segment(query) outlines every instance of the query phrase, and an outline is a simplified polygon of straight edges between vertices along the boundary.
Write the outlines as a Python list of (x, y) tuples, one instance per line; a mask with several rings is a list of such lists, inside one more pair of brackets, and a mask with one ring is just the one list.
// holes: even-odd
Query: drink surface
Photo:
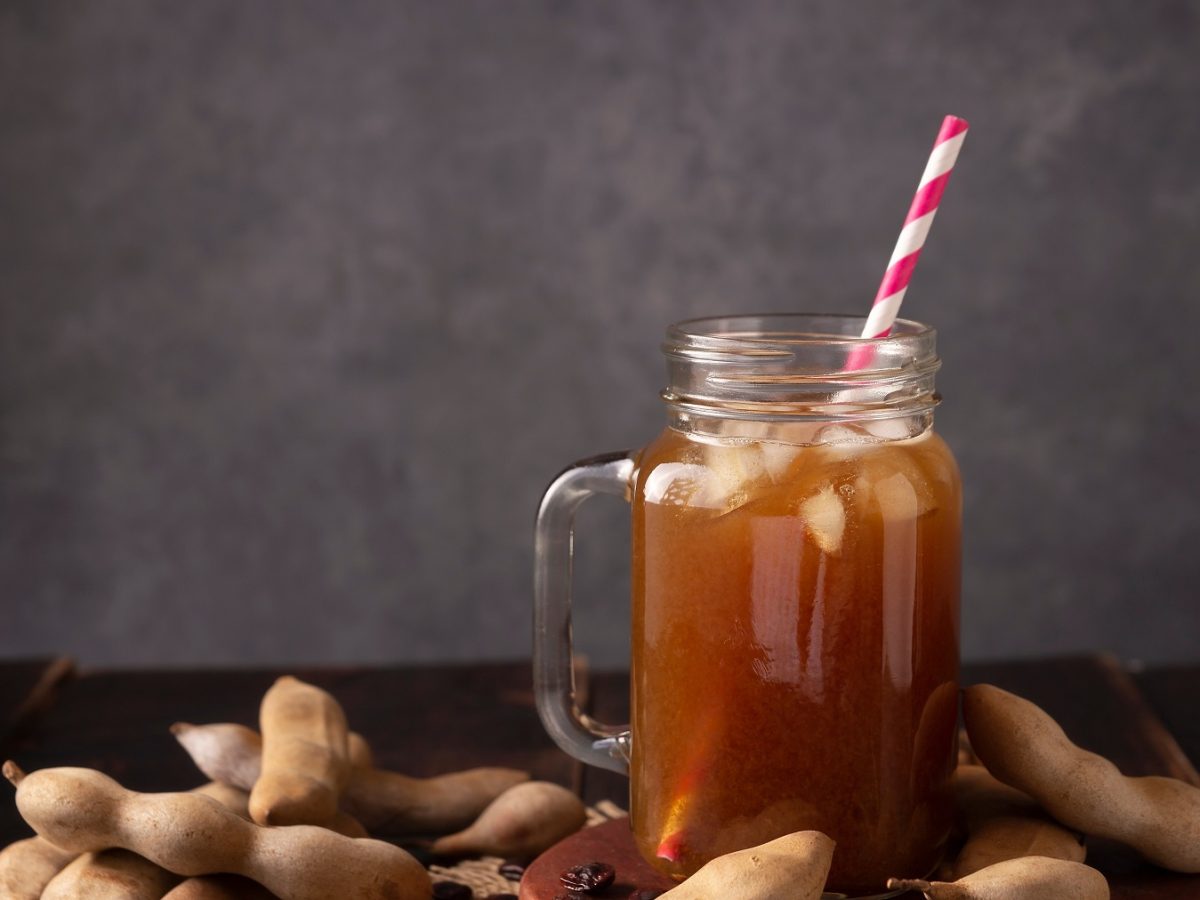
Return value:
[(956, 740), (961, 496), (957, 469), (947, 446), (930, 430), (909, 439), (881, 440), (859, 426), (832, 425), (811, 444), (701, 438), (669, 429), (641, 453), (633, 507), (633, 693), (632, 826), (641, 853), (663, 871), (684, 877), (715, 856), (803, 829), (818, 829), (838, 841), (828, 888), (853, 894), (878, 893), (890, 876), (924, 876), (938, 863), (952, 823), (949, 785)]

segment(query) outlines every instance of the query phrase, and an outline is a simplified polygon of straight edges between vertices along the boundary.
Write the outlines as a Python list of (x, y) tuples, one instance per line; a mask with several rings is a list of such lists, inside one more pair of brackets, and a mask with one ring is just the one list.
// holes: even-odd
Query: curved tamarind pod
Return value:
[(288, 825), (330, 821), (337, 815), (339, 794), (349, 775), (348, 729), (344, 713), (335, 699), (325, 691), (289, 676), (278, 679), (264, 696), (260, 710), (260, 725), (262, 733), (262, 770), (251, 791), (250, 810), (252, 819), (260, 825)]
[(1152, 863), (1183, 873), (1200, 873), (1200, 788), (1169, 777), (1126, 777), (1107, 759), (1079, 748), (1069, 740), (1059, 725), (1037, 705), (991, 685), (976, 685), (964, 690), (963, 709), (966, 726), (976, 753), (995, 777), (1033, 797), (1056, 821), (1086, 834), (1112, 839), (1133, 847)]
[(527, 772), (505, 768), (484, 767), (424, 778), (416, 778), (378, 769), (355, 770), (342, 796), (342, 807), (374, 833), (398, 835), (413, 834), (444, 834), (469, 827), (494, 802), (508, 790), (530, 780)]
[(787, 897), (791, 900), (817, 900), (821, 897), (831, 863), (835, 845), (834, 841), (820, 832), (805, 831), (787, 835), (756, 847), (727, 854), (713, 859), (680, 885), (664, 893), (659, 900), (757, 900), (761, 898)]
[[(424, 778), (417, 778), (371, 767), (372, 756), (369, 745), (359, 734), (349, 734), (349, 754), (354, 765), (341, 797), (342, 808), (371, 832), (395, 835), (432, 835), (449, 833), (468, 827), (502, 792), (529, 779), (529, 773), (508, 768), (486, 767)], [(225, 723), (205, 725), (178, 723), (170, 730), (206, 777), (249, 789), (259, 773), (262, 743), (257, 733), (243, 726)]]
[[(274, 896), (259, 884), (243, 877), (219, 875), (187, 878), (162, 896), (162, 900), (243, 900), (277, 900)], [(213, 782), (193, 791), (214, 798), (243, 818), (249, 820), (248, 804), (249, 794), (244, 790), (217, 782)], [(349, 834), (350, 837), (366, 836), (364, 829), (362, 834)]]
[(0, 896), (8, 900), (38, 900), (48, 883), (78, 855), (62, 850), (40, 837), (32, 837), (12, 843), (0, 851)]
[(1083, 862), (1087, 853), (1080, 836), (1050, 819), (1030, 797), (998, 781), (981, 765), (958, 766), (954, 776), (954, 784), (957, 806), (963, 816), (967, 838), (955, 860), (949, 868), (949, 880), (959, 879), (999, 862), (1017, 858), (1033, 856)]
[(3, 774), (17, 786), (17, 807), (24, 819), (43, 837), (60, 848), (83, 853), (118, 847), (136, 853), (178, 875), (191, 876), (225, 873), (246, 876), (284, 900), (428, 900), (432, 882), (423, 866), (401, 848), (376, 840), (347, 838), (317, 826), (262, 827), (244, 820), (209, 797), (189, 793), (141, 794), (126, 790), (110, 778), (93, 770), (73, 768), (46, 769), (26, 775), (11, 761), (3, 765)]
[(43, 900), (158, 900), (182, 880), (179, 876), (142, 857), (123, 849), (110, 849), (80, 855), (49, 882), (41, 896)]
[(1100, 872), (1081, 863), (1041, 857), (1023, 857), (998, 863), (953, 882), (932, 882), (915, 879), (890, 879), (886, 886), (891, 890), (912, 890), (922, 892), (928, 900), (1110, 900), (1108, 882)]
[[(114, 849), (79, 855), (47, 884), (41, 898), (51, 900), (156, 900), (180, 882), (180, 877), (141, 857), (127, 851)], [(210, 781), (190, 792), (210, 797), (243, 818), (248, 819), (248, 796), (245, 791)]]
[(257, 883), (238, 876), (217, 875), (189, 878), (163, 896), (162, 900), (276, 900), (275, 896)]
[(586, 822), (586, 808), (576, 795), (562, 786), (547, 782), (528, 782), (514, 786), (500, 795), (482, 812), (474, 823), (460, 832), (439, 838), (430, 847), (432, 854), (450, 856), (473, 855), (489, 855), (512, 858), (531, 858), (544, 851), (561, 839), (579, 830)]

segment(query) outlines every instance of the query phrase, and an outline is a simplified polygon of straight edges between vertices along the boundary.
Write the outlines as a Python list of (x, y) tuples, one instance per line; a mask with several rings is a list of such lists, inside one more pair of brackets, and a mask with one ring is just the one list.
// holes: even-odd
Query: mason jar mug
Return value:
[[(642, 450), (596, 457), (568, 468), (550, 485), (540, 507), (536, 529), (534, 669), (538, 708), (549, 734), (569, 753), (589, 763), (631, 775), (631, 829), (642, 856), (663, 872), (682, 879), (714, 857), (800, 830), (817, 829), (837, 841), (828, 889), (854, 896), (881, 896), (888, 877), (924, 877), (938, 864), (952, 824), (950, 778), (956, 757), (961, 491), (953, 455), (934, 430), (935, 332), (918, 323), (900, 319), (888, 337), (860, 340), (861, 317), (772, 315), (691, 320), (670, 328), (664, 346), (668, 372), (665, 430)], [(614, 727), (590, 720), (576, 705), (571, 678), (570, 583), (573, 518), (579, 503), (597, 492), (624, 496), (632, 506), (631, 725)]]

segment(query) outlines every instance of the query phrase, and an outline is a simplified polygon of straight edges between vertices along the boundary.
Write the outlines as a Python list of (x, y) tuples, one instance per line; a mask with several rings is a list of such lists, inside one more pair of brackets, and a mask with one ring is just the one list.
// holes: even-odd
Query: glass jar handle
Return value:
[(635, 463), (630, 452), (605, 454), (574, 464), (559, 475), (547, 488), (538, 511), (535, 530), (534, 633), (533, 660), (534, 686), (538, 713), (547, 732), (565, 752), (586, 763), (623, 774), (629, 773), (630, 727), (605, 725), (592, 720), (578, 707), (573, 676), (571, 610), (574, 525), (576, 510), (586, 499), (597, 494), (610, 494), (630, 500)]

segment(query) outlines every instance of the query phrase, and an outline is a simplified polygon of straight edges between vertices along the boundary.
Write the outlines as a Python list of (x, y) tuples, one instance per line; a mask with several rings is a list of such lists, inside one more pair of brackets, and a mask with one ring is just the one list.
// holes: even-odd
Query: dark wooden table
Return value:
[[(260, 696), (281, 670), (142, 671), (77, 671), (65, 661), (0, 662), (0, 756), (17, 760), (26, 770), (55, 765), (81, 765), (102, 769), (132, 788), (146, 791), (186, 789), (202, 781), (167, 730), (174, 721), (255, 723)], [(606, 799), (626, 805), (625, 779), (578, 765), (556, 749), (542, 731), (534, 709), (528, 666), (520, 664), (288, 671), (331, 690), (342, 702), (354, 728), (370, 738), (382, 766), (421, 775), (485, 764), (516, 766), (571, 787), (591, 803)], [(1200, 784), (1195, 765), (1200, 758), (1200, 665), (1130, 672), (1106, 656), (968, 665), (964, 682), (989, 681), (1020, 693), (1045, 707), (1080, 745), (1111, 757), (1127, 775), (1167, 774)], [(1117, 899), (1200, 898), (1200, 877), (1177, 876), (1146, 865), (1126, 850), (1093, 843), (1090, 856), (1109, 876)], [(605, 722), (627, 721), (627, 679), (623, 673), (593, 673), (587, 678), (589, 710)], [(28, 834), (11, 802), (0, 802), (0, 846)]]

